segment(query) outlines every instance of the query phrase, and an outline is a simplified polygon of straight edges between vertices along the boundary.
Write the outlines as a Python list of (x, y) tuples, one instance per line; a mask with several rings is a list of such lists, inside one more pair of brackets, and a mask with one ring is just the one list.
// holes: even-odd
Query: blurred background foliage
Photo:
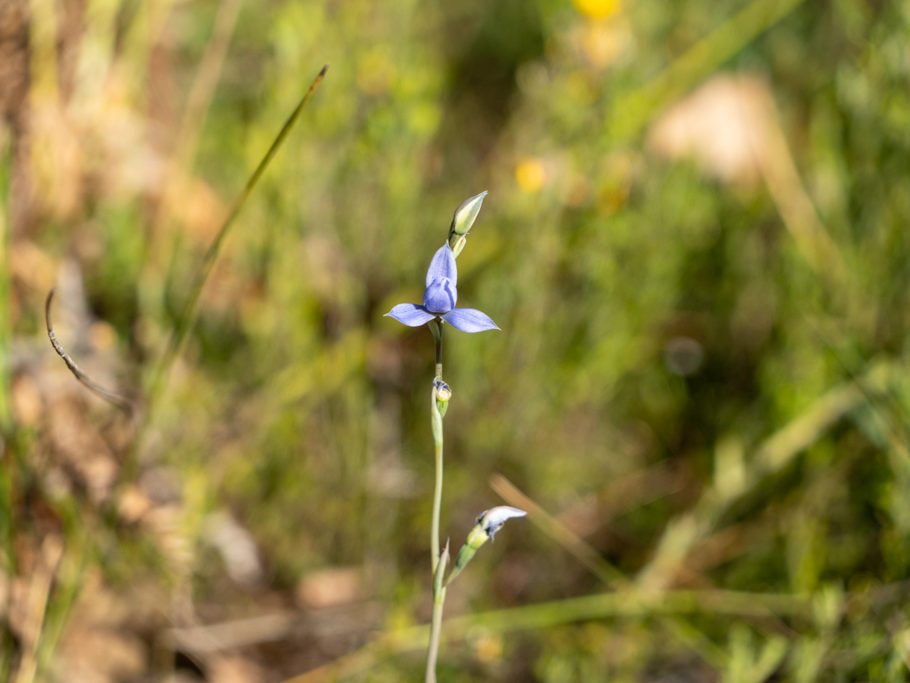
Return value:
[[(449, 592), (441, 680), (622, 681), (905, 680), (910, 654), (910, 391), (906, 371), (910, 198), (910, 3), (867, 0), (732, 0), (641, 3), (624, 0), (362, 1), (3, 0), (0, 4), (0, 377), (3, 678), (19, 681), (146, 681), (411, 680), (419, 677), (430, 609), (428, 544), (433, 467), (426, 402), (433, 370), (431, 336), (381, 317), (393, 304), (420, 298), (425, 269), (458, 203), (483, 189), (491, 191), (459, 264), (461, 301), (491, 314), (502, 333), (447, 336), (446, 377), (456, 393), (448, 418), (443, 533), (457, 546), (480, 510), (505, 502), (531, 511), (482, 552)], [(320, 67), (332, 66), (223, 244), (185, 345), (156, 390), (154, 376), (210, 244), (247, 178)], [(54, 285), (57, 336), (92, 377), (130, 397), (137, 409), (128, 418), (80, 388), (46, 342), (42, 306)]]

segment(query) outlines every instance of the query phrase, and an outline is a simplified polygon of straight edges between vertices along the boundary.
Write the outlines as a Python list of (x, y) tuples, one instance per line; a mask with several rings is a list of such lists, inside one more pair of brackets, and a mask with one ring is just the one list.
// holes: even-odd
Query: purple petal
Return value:
[(488, 316), (479, 310), (467, 308), (455, 308), (441, 317), (444, 321), (450, 324), (457, 329), (464, 332), (473, 333), (487, 330), (500, 329)]
[(395, 306), (385, 315), (389, 316), (410, 327), (416, 327), (426, 323), (433, 319), (435, 315), (429, 312), (422, 306), (409, 303), (404, 303)]
[(448, 278), (438, 278), (428, 285), (424, 297), (424, 307), (426, 310), (436, 314), (441, 314), (446, 313), (453, 309), (457, 299), (457, 290)]
[(437, 279), (446, 278), (450, 280), (453, 287), (457, 286), (457, 271), (455, 257), (449, 245), (445, 244), (436, 251), (428, 269), (426, 277), (426, 287), (429, 287), (432, 282)]

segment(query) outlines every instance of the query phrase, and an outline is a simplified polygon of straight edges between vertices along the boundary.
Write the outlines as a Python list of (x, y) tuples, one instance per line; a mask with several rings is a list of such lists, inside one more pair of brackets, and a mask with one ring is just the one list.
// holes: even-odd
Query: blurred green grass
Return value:
[[(211, 680), (281, 680), (356, 651), (376, 630), (387, 635), (325, 674), (361, 680), (402, 680), (421, 671), (421, 634), (406, 630), (429, 617), (427, 547), (433, 463), (425, 403), (432, 372), (432, 337), (381, 317), (395, 302), (418, 299), (426, 266), (459, 202), (484, 189), (491, 191), (459, 265), (460, 301), (490, 313), (503, 333), (451, 337), (444, 352), (454, 398), (449, 415), (443, 533), (458, 544), (478, 512), (502, 501), (488, 482), (501, 473), (542, 510), (486, 548), (450, 592), (447, 614), (466, 617), (442, 651), (441, 680), (905, 680), (910, 622), (906, 608), (910, 526), (906, 371), (910, 65), (907, 3), (690, 0), (670, 4), (504, 0), (493, 3), (220, 3), (11, 3), (29, 14), (28, 100), (4, 97), (0, 324), (5, 538), (5, 663), (42, 681), (96, 673), (103, 680), (164, 680), (176, 670)], [(206, 287), (185, 347), (153, 407), (143, 399), (205, 253), (234, 198), (322, 63), (332, 68), (235, 224)], [(132, 396), (149, 420), (142, 432), (81, 392), (46, 345), (42, 300), (62, 271), (58, 333), (80, 363)], [(206, 650), (181, 639), (182, 629), (281, 612), (302, 622), (267, 640)], [(354, 567), (356, 591), (315, 582)], [(608, 580), (583, 559), (598, 558), (625, 578)], [(112, 484), (128, 456), (138, 462), (134, 475)], [(121, 634), (101, 641), (99, 623)], [(17, 74), (0, 70), (8, 93)]]

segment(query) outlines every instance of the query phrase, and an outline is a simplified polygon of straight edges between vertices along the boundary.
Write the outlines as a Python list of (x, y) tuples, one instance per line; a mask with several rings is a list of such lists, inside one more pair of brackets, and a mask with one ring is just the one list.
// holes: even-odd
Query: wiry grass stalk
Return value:
[(142, 443), (144, 430), (154, 421), (154, 413), (173, 364), (181, 352), (187, 336), (193, 324), (201, 295), (222, 247), (236, 220), (265, 171), (297, 121), (304, 107), (320, 85), (328, 69), (326, 64), (312, 82), (284, 124), (248, 179), (243, 189), (233, 203), (231, 209), (206, 253), (195, 279), (189, 290), (183, 309), (177, 320), (162, 357), (156, 365), (146, 390), (146, 401), (147, 409), (141, 417), (133, 443), (133, 449), (126, 459), (120, 478), (121, 483), (131, 480), (135, 473), (136, 457)]
[(155, 401), (163, 387), (171, 367), (181, 351), (187, 335), (192, 325), (203, 289), (213, 268), (225, 239), (256, 185), (297, 121), (304, 107), (321, 83), (329, 66), (325, 64), (284, 124), (246, 183), (243, 189), (234, 202), (218, 233), (206, 253), (196, 278), (191, 287), (182, 311), (176, 323), (166, 349), (158, 365), (149, 386), (148, 398), (150, 407), (154, 406)]
[(146, 298), (145, 309), (160, 315), (165, 306), (164, 300), (172, 267), (164, 266), (165, 259), (173, 259), (180, 243), (175, 232), (180, 226), (175, 223), (176, 211), (182, 188), (192, 173), (205, 121), (218, 85), (239, 12), (243, 0), (228, 0), (219, 4), (211, 34), (189, 89), (184, 110), (167, 164), (168, 168), (157, 207), (152, 222), (151, 233), (154, 237), (145, 261), (145, 271), (141, 278), (140, 296)]

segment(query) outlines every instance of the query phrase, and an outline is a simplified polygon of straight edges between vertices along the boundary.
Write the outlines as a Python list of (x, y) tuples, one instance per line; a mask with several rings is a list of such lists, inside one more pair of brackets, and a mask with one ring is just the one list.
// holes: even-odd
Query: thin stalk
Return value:
[[(439, 533), (441, 503), (443, 482), (443, 445), (440, 439), (435, 445), (435, 480), (432, 519), (431, 542), (432, 568), (435, 573), (439, 559), (440, 547)], [(435, 393), (433, 399), (435, 411)]]
[[(437, 404), (436, 388), (435, 381), (431, 393), (431, 423), (434, 440), (435, 452), (435, 478), (431, 530), (431, 562), (432, 570), (435, 576), (440, 555), (440, 545), (439, 534), (443, 481), (443, 440), (442, 417)], [(442, 348), (443, 326), (437, 322), (435, 329), (432, 328), (436, 345), (436, 374), (435, 379), (442, 379)]]
[(171, 368), (181, 352), (187, 336), (193, 325), (201, 296), (222, 247), (235, 222), (260, 179), (299, 118), (303, 109), (324, 78), (329, 65), (325, 65), (312, 82), (282, 127), (235, 199), (228, 214), (206, 253), (187, 294), (182, 311), (176, 321), (164, 351), (152, 370), (146, 386), (146, 399), (147, 409), (141, 414), (132, 445), (120, 474), (120, 483), (133, 480), (136, 475), (137, 459), (148, 430), (154, 420), (159, 401), (167, 383)]
[(176, 323), (163, 356), (158, 364), (149, 386), (149, 403), (153, 405), (166, 380), (170, 369), (182, 349), (186, 337), (194, 321), (197, 308), (203, 290), (227, 235), (256, 185), (299, 117), (302, 110), (322, 81), (328, 68), (327, 64), (321, 70), (286, 121), (269, 148), (262, 158), (233, 204), (217, 235), (206, 253), (195, 280), (192, 284), (183, 309)]
[(436, 342), (436, 356), (435, 377), (441, 379), (443, 370), (442, 359), (443, 324), (439, 321), (435, 321), (435, 325), (434, 338)]
[(436, 683), (436, 668), (441, 628), (441, 623), (446, 591), (443, 580), (449, 556), (448, 542), (444, 550), (440, 554), (440, 517), (443, 483), (443, 414), (440, 410), (437, 392), (439, 386), (445, 386), (442, 382), (443, 365), (442, 360), (443, 325), (439, 320), (430, 325), (435, 340), (436, 354), (435, 376), (431, 393), (431, 423), (435, 449), (435, 478), (431, 530), (431, 561), (433, 580), (433, 610), (425, 676), (425, 683)]
[(56, 288), (52, 288), (47, 295), (45, 303), (45, 319), (47, 333), (51, 344), (56, 352), (63, 360), (68, 368), (80, 383), (98, 396), (129, 414), (132, 414), (133, 407), (130, 401), (126, 398), (108, 390), (91, 379), (76, 363), (63, 348), (57, 338), (51, 322), (50, 310)]
[(449, 557), (448, 542), (439, 559), (438, 565), (434, 571), (434, 577), (433, 590), (434, 594), (433, 609), (430, 631), (427, 661), (425, 675), (425, 683), (436, 683), (436, 668), (440, 639), (442, 618), (445, 600), (446, 588), (443, 584), (443, 580)]

